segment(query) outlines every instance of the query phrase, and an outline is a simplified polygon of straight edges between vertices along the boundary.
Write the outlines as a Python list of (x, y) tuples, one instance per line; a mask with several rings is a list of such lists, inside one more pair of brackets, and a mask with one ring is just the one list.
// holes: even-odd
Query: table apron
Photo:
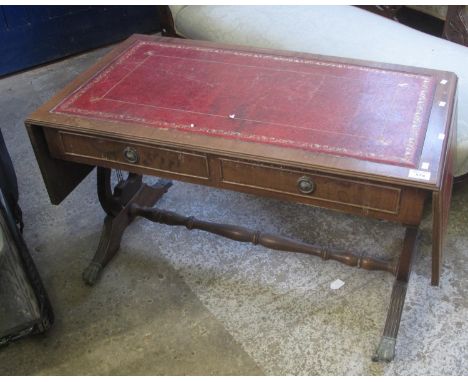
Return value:
[[(231, 190), (292, 201), (358, 215), (399, 222), (408, 225), (420, 225), (424, 201), (431, 192), (416, 188), (377, 182), (302, 169), (262, 162), (242, 160), (195, 151), (136, 142), (131, 142), (105, 137), (99, 137), (49, 128), (43, 128), (51, 155), (56, 158), (91, 165), (120, 169), (141, 174), (150, 175)], [(306, 187), (301, 189), (305, 181)]]

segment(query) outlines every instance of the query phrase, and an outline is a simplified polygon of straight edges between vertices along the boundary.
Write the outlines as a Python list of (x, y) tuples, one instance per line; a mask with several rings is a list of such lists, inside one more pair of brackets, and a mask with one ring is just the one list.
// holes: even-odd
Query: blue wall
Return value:
[(157, 6), (0, 6), (0, 76), (24, 69), (53, 60), (122, 40), (134, 33), (150, 33), (160, 31), (159, 13)]

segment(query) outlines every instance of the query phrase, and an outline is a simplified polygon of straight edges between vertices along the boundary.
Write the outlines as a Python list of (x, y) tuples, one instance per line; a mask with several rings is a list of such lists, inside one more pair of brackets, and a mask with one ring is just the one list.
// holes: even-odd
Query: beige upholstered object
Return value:
[(468, 48), (415, 30), (371, 13), (351, 6), (171, 6), (177, 33), (187, 38), (206, 40), (245, 45), (305, 52), (431, 68), (455, 72), (459, 78), (459, 100), (456, 175), (461, 175), (468, 172)]

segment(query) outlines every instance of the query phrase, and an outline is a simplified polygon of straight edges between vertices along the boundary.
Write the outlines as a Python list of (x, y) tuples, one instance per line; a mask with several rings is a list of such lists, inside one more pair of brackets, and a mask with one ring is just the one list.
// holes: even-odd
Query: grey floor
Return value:
[[(382, 332), (392, 284), (392, 276), (378, 272), (369, 272), (303, 255), (289, 254), (229, 241), (200, 232), (162, 226), (138, 219), (127, 231), (119, 255), (112, 261), (99, 283), (93, 289), (82, 284), (81, 274), (97, 245), (104, 216), (96, 197), (94, 172), (59, 206), (50, 205), (23, 123), (25, 117), (109, 49), (105, 48), (0, 80), (1, 127), (18, 173), (25, 223), (25, 237), (55, 308), (56, 324), (47, 335), (24, 339), (0, 350), (0, 374), (13, 375), (89, 374), (250, 375), (350, 375), (468, 375), (467, 271), (468, 223), (468, 184), (459, 185), (454, 190), (441, 287), (430, 287), (430, 204), (426, 207), (417, 256), (405, 306), (394, 363), (373, 364), (371, 356)], [(209, 220), (231, 222), (327, 245), (349, 248), (391, 258), (400, 249), (403, 229), (392, 223), (380, 222), (304, 206), (176, 182), (160, 203), (162, 207)], [(330, 282), (342, 279), (346, 284), (338, 290), (330, 290)]]

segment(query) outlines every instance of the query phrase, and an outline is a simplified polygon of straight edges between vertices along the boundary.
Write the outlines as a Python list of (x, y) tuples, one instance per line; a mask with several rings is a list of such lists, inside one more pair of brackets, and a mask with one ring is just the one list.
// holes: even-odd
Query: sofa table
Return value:
[[(395, 279), (383, 335), (373, 359), (390, 361), (393, 357), (424, 202), (432, 196), (432, 284), (438, 285), (452, 185), (453, 146), (456, 130), (456, 76), (449, 72), (312, 55), (302, 53), (238, 47), (198, 41), (134, 35), (116, 48), (30, 116), (25, 123), (52, 203), (59, 204), (94, 167), (98, 166), (98, 196), (106, 215), (101, 240), (94, 258), (83, 274), (86, 283), (93, 285), (102, 269), (117, 251), (125, 228), (138, 216), (163, 224), (180, 225), (279, 250), (304, 253), (366, 269), (391, 272)], [(374, 256), (318, 246), (279, 236), (221, 223), (207, 222), (152, 207), (169, 188), (172, 182), (162, 179), (151, 186), (142, 182), (143, 174), (293, 201), (359, 215), (398, 222), (406, 227), (402, 251), (397, 261), (385, 261)], [(130, 172), (125, 180), (122, 175), (112, 191), (111, 170)]]

